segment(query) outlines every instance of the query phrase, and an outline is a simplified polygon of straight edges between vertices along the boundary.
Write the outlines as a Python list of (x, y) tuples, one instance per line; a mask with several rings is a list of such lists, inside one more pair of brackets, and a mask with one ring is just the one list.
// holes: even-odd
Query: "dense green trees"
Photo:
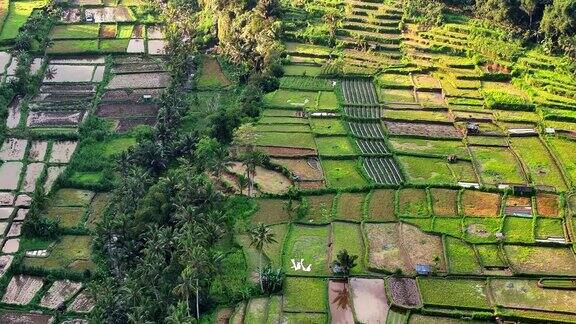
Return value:
[(435, 24), (441, 23), (443, 14), (450, 9), (464, 10), (477, 17), (505, 27), (517, 36), (522, 36), (526, 39), (532, 41), (543, 42), (549, 50), (556, 50), (564, 52), (572, 57), (576, 57), (576, 0), (472, 0), (468, 1), (436, 0), (429, 1), (419, 0), (405, 0), (405, 11), (408, 16), (415, 17), (424, 22)]

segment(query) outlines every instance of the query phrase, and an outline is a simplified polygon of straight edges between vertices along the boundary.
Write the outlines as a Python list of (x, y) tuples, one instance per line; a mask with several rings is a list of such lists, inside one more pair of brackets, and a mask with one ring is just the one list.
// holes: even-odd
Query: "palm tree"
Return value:
[(246, 168), (246, 173), (248, 180), (249, 185), (248, 186), (248, 196), (251, 197), (253, 189), (253, 181), (256, 174), (256, 167), (263, 165), (267, 158), (267, 157), (263, 152), (255, 150), (250, 150), (245, 153), (242, 159), (243, 160), (243, 164)]
[[(270, 228), (266, 224), (260, 223), (249, 230), (250, 237), (251, 241), (250, 246), (254, 246), (260, 254), (259, 264), (259, 268), (262, 269), (263, 255), (263, 250), (266, 245), (272, 243), (276, 243), (275, 234), (271, 232)], [(260, 284), (262, 292), (264, 292), (262, 278), (260, 278)]]
[(359, 257), (356, 255), (351, 255), (345, 249), (338, 252), (337, 256), (337, 260), (333, 261), (332, 269), (333, 273), (338, 275), (342, 275), (346, 277), (349, 276), (351, 269), (356, 266), (356, 261)]

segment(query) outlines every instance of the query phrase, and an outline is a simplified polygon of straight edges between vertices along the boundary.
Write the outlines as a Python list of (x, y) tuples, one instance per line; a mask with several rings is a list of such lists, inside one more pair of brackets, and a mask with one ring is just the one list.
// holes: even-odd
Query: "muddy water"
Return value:
[(0, 52), (0, 74), (4, 73), (5, 70), (9, 63), (10, 63), (11, 57), (10, 53), (6, 52)]
[(356, 318), (359, 322), (366, 323), (386, 323), (387, 313), (389, 308), (387, 303), (384, 284), (384, 280), (378, 279), (350, 278), (350, 283), (352, 290), (352, 297)]
[(105, 64), (105, 57), (99, 56), (85, 56), (87, 57), (73, 58), (55, 59), (51, 59), (50, 62), (51, 64), (70, 65), (101, 65)]
[(18, 184), (23, 166), (23, 162), (6, 162), (0, 166), (0, 190), (15, 190), (18, 188)]
[(162, 27), (158, 26), (150, 26), (148, 27), (147, 28), (147, 35), (148, 39), (154, 40), (159, 39), (164, 39), (165, 37), (165, 35)]
[(82, 291), (69, 306), (68, 309), (69, 311), (84, 312), (90, 312), (94, 307), (94, 303), (92, 299), (87, 295), (85, 291)]
[(9, 138), (5, 140), (0, 150), (0, 160), (6, 161), (17, 160), (23, 160), (28, 141), (24, 139)]
[(12, 222), (12, 225), (11, 225), (7, 235), (7, 237), (16, 237), (21, 235), (22, 223), (23, 222)]
[(59, 65), (49, 64), (48, 70), (54, 72), (50, 75), (46, 74), (43, 82), (46, 83), (74, 82), (89, 82), (92, 80), (92, 76), (94, 72), (95, 66), (91, 65)]
[(47, 308), (54, 309), (58, 307), (61, 304), (73, 297), (82, 287), (81, 283), (74, 282), (67, 280), (60, 280), (54, 282), (50, 288), (42, 298), (40, 302), (40, 305)]
[(134, 21), (134, 20), (128, 8), (124, 7), (106, 7), (102, 8), (91, 8), (85, 10), (85, 16), (94, 16), (94, 22), (97, 23), (127, 22)]
[(0, 207), (0, 219), (5, 220), (9, 218), (10, 218), (14, 211), (14, 208), (12, 207)]
[(47, 173), (46, 180), (44, 186), (44, 190), (47, 194), (51, 191), (52, 187), (60, 174), (65, 170), (65, 166), (52, 166), (47, 169)]
[(21, 99), (17, 98), (12, 101), (8, 108), (8, 114), (7, 118), (6, 125), (8, 129), (13, 129), (17, 127), (20, 121), (21, 117), (20, 102), (20, 100)]
[(28, 164), (23, 182), (22, 183), (22, 187), (21, 191), (24, 192), (29, 193), (34, 191), (38, 180), (44, 169), (45, 165), (46, 164), (37, 162), (38, 163), (32, 163)]
[(102, 81), (103, 79), (104, 74), (105, 66), (97, 66), (95, 70), (91, 81), (97, 83)]
[(47, 141), (36, 141), (32, 142), (31, 147), (29, 151), (29, 160), (34, 161), (43, 161), (45, 157), (47, 151), (48, 143)]
[(127, 49), (127, 53), (144, 53), (145, 51), (145, 47), (144, 40), (142, 39), (130, 39)]
[(30, 70), (30, 74), (34, 75), (38, 73), (39, 72), (41, 68), (43, 63), (43, 59), (41, 58), (35, 58), (32, 63), (31, 66)]
[(84, 113), (83, 111), (74, 111), (70, 112), (62, 111), (49, 111), (45, 112), (41, 111), (34, 111), (29, 114), (27, 120), (26, 125), (34, 127), (35, 126), (75, 126), (80, 122), (82, 117)]
[(351, 290), (346, 282), (340, 281), (331, 280), (329, 283), (329, 296), (330, 310), (332, 322), (330, 323), (339, 324), (353, 324), (354, 322), (352, 310), (350, 302), (351, 298)]
[(53, 144), (51, 156), (50, 158), (50, 162), (55, 163), (68, 163), (76, 148), (78, 142), (70, 141), (62, 141), (60, 142), (56, 142)]
[(38, 291), (42, 288), (43, 284), (42, 278), (25, 275), (15, 275), (11, 280), (2, 299), (2, 301), (6, 303), (13, 304), (25, 305), (29, 303), (34, 297)]
[(8, 254), (12, 254), (18, 252), (20, 239), (16, 238), (17, 239), (8, 239), (4, 244), (3, 249), (2, 247), (2, 252)]
[(4, 192), (0, 192), (0, 206), (12, 206), (15, 199), (15, 197), (13, 193)]
[(137, 79), (135, 79), (136, 75), (132, 74), (127, 74), (115, 75), (109, 83), (107, 87), (109, 89), (117, 89), (130, 88), (134, 89), (139, 88), (164, 88), (169, 84), (170, 80), (170, 73), (137, 73)]
[(15, 73), (17, 68), (18, 62), (18, 60), (15, 56), (11, 61), (9, 65), (6, 70), (6, 75), (11, 76), (15, 75)]
[(152, 55), (164, 55), (165, 53), (165, 47), (167, 46), (167, 42), (163, 40), (149, 40), (148, 43), (148, 53)]

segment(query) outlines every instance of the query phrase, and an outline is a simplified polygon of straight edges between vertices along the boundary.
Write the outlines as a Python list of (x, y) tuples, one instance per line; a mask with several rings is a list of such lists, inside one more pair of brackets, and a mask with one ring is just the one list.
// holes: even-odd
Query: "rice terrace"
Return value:
[(576, 323), (576, 0), (165, 0), (1, 0), (0, 5), (0, 323), (337, 323), (429, 324), (440, 323)]

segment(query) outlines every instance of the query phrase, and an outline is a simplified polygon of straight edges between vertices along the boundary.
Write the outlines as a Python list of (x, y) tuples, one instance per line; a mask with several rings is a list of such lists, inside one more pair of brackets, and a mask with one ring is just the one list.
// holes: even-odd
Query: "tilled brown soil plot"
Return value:
[(384, 124), (386, 127), (389, 134), (394, 135), (401, 135), (406, 136), (406, 135), (427, 137), (434, 138), (462, 138), (462, 135), (454, 126), (446, 124), (422, 123), (400, 122), (393, 122), (385, 121)]

